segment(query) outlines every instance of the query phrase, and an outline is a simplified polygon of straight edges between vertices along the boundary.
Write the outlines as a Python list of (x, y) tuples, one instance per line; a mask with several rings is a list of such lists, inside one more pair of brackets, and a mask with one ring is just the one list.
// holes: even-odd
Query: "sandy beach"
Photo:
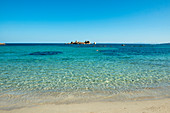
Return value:
[(33, 107), (22, 108), (18, 109), (10, 110), (0, 110), (0, 113), (169, 113), (170, 111), (170, 99), (168, 98), (169, 99), (151, 100), (141, 101), (115, 102), (94, 102), (90, 103), (72, 104), (66, 104), (58, 105), (52, 104), (40, 105)]

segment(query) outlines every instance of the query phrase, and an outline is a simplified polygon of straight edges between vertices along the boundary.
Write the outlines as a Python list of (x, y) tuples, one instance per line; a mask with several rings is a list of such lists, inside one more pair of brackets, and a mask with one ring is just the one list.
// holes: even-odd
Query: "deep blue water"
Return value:
[(52, 103), (58, 104), (79, 102), (98, 101), (109, 101), (132, 100), (162, 98), (170, 97), (170, 92), (169, 88), (170, 84), (170, 45), (166, 44), (124, 44), (127, 46), (120, 46), (123, 44), (107, 44), (85, 45), (76, 45), (54, 44), (7, 44), (4, 46), (0, 46), (0, 103), (1, 109), (9, 109), (37, 104)]

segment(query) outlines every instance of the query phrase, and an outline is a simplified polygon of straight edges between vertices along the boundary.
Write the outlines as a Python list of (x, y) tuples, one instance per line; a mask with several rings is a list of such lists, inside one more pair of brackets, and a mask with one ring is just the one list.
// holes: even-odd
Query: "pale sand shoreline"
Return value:
[(95, 102), (76, 104), (65, 104), (59, 105), (51, 104), (41, 105), (33, 107), (29, 107), (17, 109), (11, 110), (0, 110), (0, 113), (170, 113), (170, 98), (166, 98), (166, 99), (155, 100), (139, 101), (120, 102)]

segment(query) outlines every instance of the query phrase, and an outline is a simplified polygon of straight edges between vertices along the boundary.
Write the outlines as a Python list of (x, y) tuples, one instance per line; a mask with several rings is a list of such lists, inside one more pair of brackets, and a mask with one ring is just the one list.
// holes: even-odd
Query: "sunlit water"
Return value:
[(11, 109), (20, 107), (51, 103), (57, 104), (70, 103), (77, 103), (95, 101), (121, 101), (150, 99), (161, 98), (165, 98), (170, 96), (170, 45), (131, 45), (121, 46), (121, 44), (98, 44), (93, 47), (95, 45), (72, 45), (57, 44), (53, 45), (12, 45), (0, 46), (0, 109)]

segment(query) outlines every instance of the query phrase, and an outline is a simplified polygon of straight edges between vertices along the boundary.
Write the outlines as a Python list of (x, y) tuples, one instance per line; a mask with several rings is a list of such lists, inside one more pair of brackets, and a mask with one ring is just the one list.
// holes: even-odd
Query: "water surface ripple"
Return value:
[(169, 97), (170, 95), (170, 57), (170, 45), (132, 45), (131, 44), (124, 46), (116, 44), (99, 44), (94, 47), (89, 45), (71, 45), (58, 44), (54, 45), (14, 45), (0, 46), (0, 109), (11, 109), (17, 107), (49, 103), (61, 104), (64, 103), (85, 102), (92, 101), (109, 101), (132, 100), (149, 99)]

